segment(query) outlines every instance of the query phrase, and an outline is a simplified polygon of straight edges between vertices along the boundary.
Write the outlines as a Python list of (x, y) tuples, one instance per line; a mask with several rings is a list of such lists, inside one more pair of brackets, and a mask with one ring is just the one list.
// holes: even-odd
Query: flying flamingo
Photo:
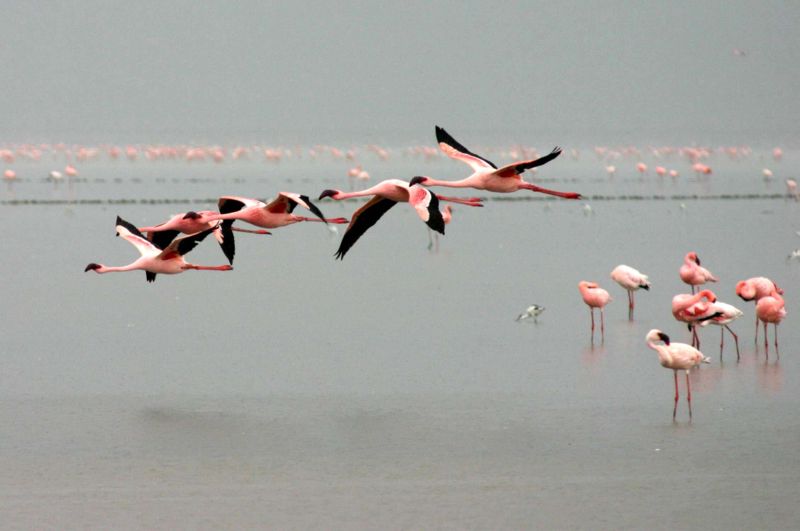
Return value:
[(117, 267), (111, 267), (96, 263), (91, 263), (86, 266), (85, 272), (92, 270), (99, 274), (111, 272), (117, 272), (137, 270), (145, 270), (147, 282), (154, 282), (157, 273), (168, 274), (179, 274), (189, 269), (200, 270), (232, 271), (231, 265), (211, 266), (200, 266), (185, 262), (183, 256), (189, 252), (214, 229), (209, 229), (198, 233), (173, 240), (169, 245), (162, 249), (146, 239), (142, 233), (134, 226), (118, 216), (116, 222), (116, 233), (137, 248), (141, 255), (138, 259), (129, 265)]
[(611, 301), (611, 297), (607, 291), (599, 287), (598, 283), (586, 281), (581, 281), (578, 285), (579, 290), (584, 302), (589, 306), (591, 318), (591, 337), (593, 342), (595, 325), (594, 316), (594, 309), (599, 308), (601, 323), (601, 338), (604, 343), (604, 318), (603, 309), (606, 304)]
[[(348, 223), (347, 218), (325, 218), (321, 211), (313, 204), (307, 196), (288, 192), (280, 192), (277, 197), (268, 204), (255, 199), (232, 196), (220, 196), (218, 203), (219, 213), (214, 213), (207, 216), (208, 221), (222, 220), (221, 228), (223, 239), (221, 244), (226, 255), (231, 263), (235, 254), (235, 244), (232, 231), (232, 225), (234, 221), (239, 220), (267, 229), (272, 229), (300, 222), (319, 222), (339, 224)], [(317, 218), (304, 217), (293, 214), (294, 209), (299, 205), (315, 214)]]
[[(678, 384), (678, 370), (684, 370), (686, 374), (687, 400), (690, 420), (692, 416), (691, 401), (691, 389), (689, 375), (691, 369), (703, 363), (710, 363), (710, 359), (706, 357), (697, 349), (684, 343), (671, 343), (668, 335), (657, 329), (652, 329), (645, 337), (648, 347), (656, 351), (661, 365), (674, 371), (675, 393), (673, 416), (675, 421), (679, 397)], [(659, 345), (655, 342), (664, 342)]]
[(561, 149), (557, 147), (550, 153), (538, 159), (514, 162), (498, 169), (494, 163), (470, 151), (457, 141), (442, 128), (436, 125), (436, 135), (440, 150), (451, 158), (464, 162), (472, 168), (473, 172), (470, 176), (464, 179), (455, 181), (446, 181), (438, 180), (425, 176), (418, 176), (411, 180), (410, 185), (419, 184), (426, 186), (437, 186), (461, 188), (471, 188), (502, 193), (509, 193), (524, 189), (570, 199), (579, 199), (581, 194), (570, 192), (560, 192), (540, 187), (524, 181), (521, 176), (524, 171), (547, 163), (560, 155)]
[(710, 311), (714, 313), (711, 318), (698, 323), (701, 327), (709, 324), (713, 324), (719, 326), (721, 331), (720, 348), (720, 360), (722, 360), (722, 356), (724, 341), (724, 331), (726, 328), (734, 338), (737, 352), (737, 362), (740, 361), (740, 355), (738, 341), (738, 336), (731, 329), (728, 324), (742, 316), (743, 312), (737, 308), (729, 304), (720, 301), (710, 302)]
[(687, 323), (692, 333), (692, 345), (699, 348), (700, 344), (696, 329), (696, 325), (718, 316), (718, 312), (713, 307), (712, 303), (716, 302), (716, 296), (711, 290), (703, 290), (695, 294), (679, 294), (674, 296), (672, 300), (672, 313), (676, 320)]
[[(783, 295), (783, 290), (776, 285), (773, 281), (766, 277), (751, 277), (751, 278), (738, 282), (736, 286), (736, 294), (743, 300), (748, 302), (753, 301), (757, 304), (758, 300), (771, 294), (774, 289), (779, 295)], [(755, 328), (755, 335), (754, 344), (757, 345), (758, 339), (759, 318), (756, 315)]]
[(775, 289), (768, 295), (759, 299), (756, 305), (756, 317), (764, 323), (764, 332), (765, 350), (768, 360), (768, 336), (767, 327), (768, 323), (774, 324), (774, 342), (776, 353), (779, 357), (777, 333), (777, 326), (787, 314), (785, 307), (784, 299), (780, 295)]
[(717, 282), (718, 280), (710, 271), (700, 265), (700, 260), (695, 252), (688, 252), (684, 258), (684, 264), (680, 267), (679, 272), (680, 277), (683, 282), (691, 286), (692, 293), (695, 293), (697, 286), (710, 282)]
[(319, 199), (329, 197), (335, 200), (342, 200), (354, 197), (373, 196), (368, 202), (357, 210), (353, 215), (335, 256), (339, 259), (343, 259), (345, 255), (355, 242), (389, 210), (397, 203), (408, 202), (413, 206), (420, 217), (430, 228), (444, 235), (444, 222), (442, 214), (438, 206), (440, 200), (454, 202), (476, 207), (482, 207), (480, 198), (457, 198), (440, 196), (431, 192), (420, 186), (411, 186), (402, 180), (394, 179), (387, 179), (370, 188), (360, 191), (346, 193), (336, 189), (326, 189), (320, 194)]
[(625, 265), (618, 265), (611, 273), (610, 277), (628, 292), (629, 306), (629, 320), (633, 320), (634, 306), (634, 292), (641, 288), (649, 291), (650, 285), (648, 276), (629, 266)]

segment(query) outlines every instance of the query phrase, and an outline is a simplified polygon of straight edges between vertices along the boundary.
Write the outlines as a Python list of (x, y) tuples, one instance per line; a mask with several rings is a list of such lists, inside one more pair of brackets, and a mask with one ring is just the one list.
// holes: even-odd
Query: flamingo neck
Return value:
[(471, 177), (467, 177), (467, 178), (455, 181), (448, 181), (435, 179), (431, 178), (427, 178), (424, 183), (424, 186), (428, 187), (431, 186), (436, 186), (458, 188), (479, 188)]

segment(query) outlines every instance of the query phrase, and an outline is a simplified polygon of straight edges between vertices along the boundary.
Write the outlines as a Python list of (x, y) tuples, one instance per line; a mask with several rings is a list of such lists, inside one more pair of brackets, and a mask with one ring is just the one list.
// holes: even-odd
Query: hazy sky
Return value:
[[(0, 54), (4, 83), (0, 105), (0, 140), (129, 141), (433, 141), (433, 124), (443, 125), (465, 138), (570, 145), (583, 141), (744, 142), (797, 142), (800, 113), (800, 2), (727, 1), (477, 2), (285, 2), (113, 1), (37, 2), (5, 0), (0, 11)], [(734, 56), (735, 47), (747, 55)]]

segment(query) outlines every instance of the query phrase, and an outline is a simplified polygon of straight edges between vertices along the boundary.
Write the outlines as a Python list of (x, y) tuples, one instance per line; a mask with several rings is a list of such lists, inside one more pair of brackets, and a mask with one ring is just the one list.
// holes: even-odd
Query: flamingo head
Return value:
[(93, 263), (89, 263), (86, 267), (84, 271), (85, 272), (87, 272), (91, 270), (100, 272), (98, 271), (103, 267), (101, 264)]
[(409, 182), (409, 186), (413, 186), (417, 184), (419, 184), (424, 185), (429, 179), (428, 177), (422, 176), (414, 176)]
[(182, 219), (186, 219), (195, 220), (200, 219), (202, 216), (196, 212), (192, 211), (189, 211), (184, 215)]
[(340, 193), (338, 190), (330, 189), (326, 189), (319, 195), (318, 199), (320, 200), (326, 197), (331, 197), (335, 199), (335, 196)]
[(755, 290), (754, 286), (750, 283), (746, 281), (739, 281), (736, 286), (736, 294), (743, 300), (748, 302), (753, 300), (755, 297)]
[(710, 290), (703, 290), (698, 293), (698, 296), (702, 298), (703, 297), (707, 299), (710, 303), (712, 303), (716, 302), (717, 298), (715, 294)]
[(697, 265), (701, 265), (699, 258), (695, 252), (689, 252), (686, 256), (686, 261), (691, 261), (697, 264)]
[(670, 339), (668, 335), (657, 329), (652, 329), (647, 335), (645, 339), (649, 342), (653, 342), (660, 341), (664, 342), (668, 347), (670, 344)]

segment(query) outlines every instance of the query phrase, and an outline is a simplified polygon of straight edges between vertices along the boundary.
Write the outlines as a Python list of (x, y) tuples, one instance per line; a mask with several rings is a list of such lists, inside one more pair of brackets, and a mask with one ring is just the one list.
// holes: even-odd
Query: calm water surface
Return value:
[[(4, 237), (0, 394), (0, 513), (5, 528), (156, 528), (663, 528), (741, 529), (797, 527), (800, 492), (800, 329), (797, 325), (800, 264), (785, 259), (800, 243), (800, 205), (781, 197), (784, 178), (800, 174), (796, 152), (779, 164), (755, 155), (744, 161), (715, 160), (713, 176), (698, 180), (681, 160), (673, 162), (683, 175), (676, 180), (636, 175), (630, 162), (611, 180), (588, 150), (577, 161), (564, 156), (540, 174), (546, 186), (586, 193), (588, 202), (490, 200), (482, 210), (457, 206), (438, 253), (428, 252), (426, 229), (406, 206), (395, 206), (339, 263), (332, 259), (340, 238), (316, 223), (276, 229), (271, 237), (238, 235), (235, 272), (191, 272), (146, 283), (142, 272), (100, 276), (82, 271), (86, 263), (129, 264), (137, 252), (113, 233), (116, 214), (138, 224), (158, 223), (172, 213), (208, 207), (222, 193), (266, 198), (283, 189), (317, 195), (324, 187), (346, 188), (345, 163), (299, 161), (210, 164), (100, 162), (86, 165), (73, 185), (46, 183), (47, 163), (20, 165), (18, 182), (4, 186), (0, 208)], [(729, 338), (720, 360), (718, 328), (702, 330), (703, 350), (713, 361), (692, 374), (694, 417), (690, 423), (682, 397), (676, 423), (672, 421), (673, 374), (661, 367), (642, 339), (650, 328), (660, 328), (681, 342), (690, 336), (670, 315), (670, 297), (686, 290), (676, 272), (690, 249), (720, 278), (716, 295), (746, 312), (733, 326), (741, 340), (742, 358), (738, 364)], [(735, 281), (755, 275), (769, 276), (785, 288), (788, 317), (779, 328), (780, 360), (753, 344), (754, 308), (735, 297)], [(465, 167), (450, 161), (425, 162), (401, 158), (369, 166), (373, 180), (426, 173), (448, 178), (463, 178)], [(616, 299), (607, 307), (605, 343), (590, 342), (588, 314), (576, 287), (582, 279), (599, 281)], [(637, 293), (636, 321), (628, 322), (625, 292), (609, 280), (609, 270), (623, 262), (650, 274), (653, 290)], [(189, 256), (197, 264), (223, 264), (220, 250), (208, 241)], [(538, 324), (515, 323), (515, 316), (533, 302), (547, 307)], [(328, 216), (348, 215), (357, 204), (321, 202)], [(766, 165), (777, 175), (769, 184), (760, 175)]]

